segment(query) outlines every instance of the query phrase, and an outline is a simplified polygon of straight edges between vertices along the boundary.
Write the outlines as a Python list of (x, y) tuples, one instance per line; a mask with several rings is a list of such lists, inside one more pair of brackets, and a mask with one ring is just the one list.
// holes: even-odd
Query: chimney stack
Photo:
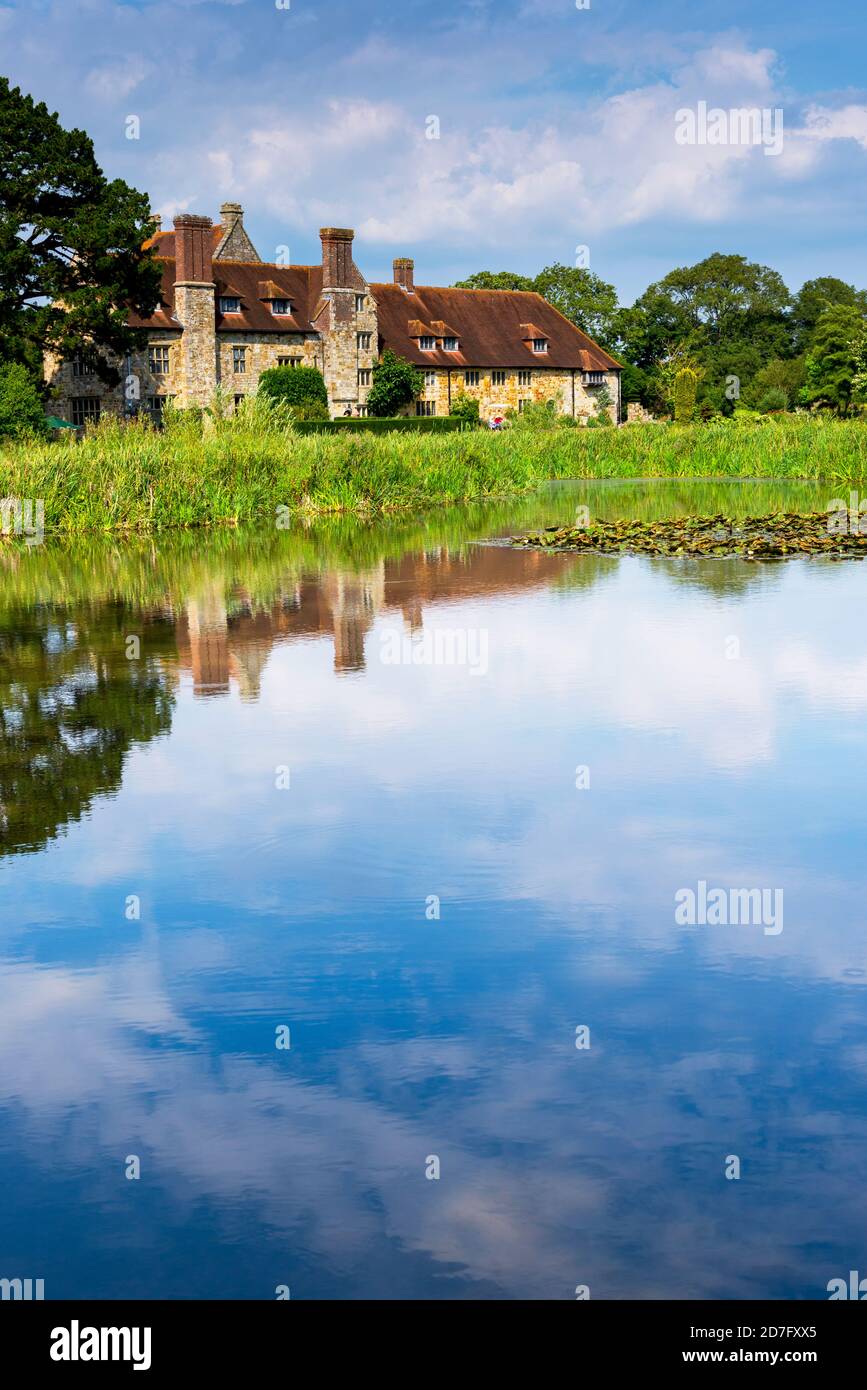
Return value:
[(174, 217), (175, 241), (175, 284), (213, 284), (212, 253), (212, 220), (207, 217), (184, 213)]
[(414, 292), (414, 262), (412, 258), (402, 257), (393, 260), (393, 271), (394, 283), (401, 286), (408, 292)]
[(154, 225), (154, 235), (158, 234), (162, 228), (162, 220), (161, 215), (157, 213), (152, 213), (151, 220)]
[(224, 202), (220, 208), (220, 223), (224, 235), (230, 235), (237, 224), (243, 222), (243, 210), (242, 205), (236, 202)]
[(212, 398), (218, 381), (215, 324), (215, 288), (212, 263), (213, 229), (211, 218), (185, 213), (174, 217), (175, 271), (173, 315), (183, 330), (175, 361), (176, 403), (181, 407), (207, 406)]
[(352, 251), (354, 230), (328, 227), (320, 229), (320, 236), (322, 245), (323, 291), (330, 289), (350, 288), (354, 285)]

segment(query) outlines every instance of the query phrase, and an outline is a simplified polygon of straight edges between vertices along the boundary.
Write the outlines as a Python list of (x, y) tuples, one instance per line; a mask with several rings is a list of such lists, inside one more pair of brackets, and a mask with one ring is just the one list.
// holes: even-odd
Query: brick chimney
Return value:
[(367, 376), (375, 363), (378, 343), (378, 325), (376, 301), (369, 291), (369, 285), (354, 263), (352, 254), (354, 233), (351, 229), (326, 227), (321, 229), (323, 283), (322, 294), (325, 302), (317, 316), (316, 323), (322, 335), (322, 365), (331, 411), (339, 417), (365, 402), (368, 386), (360, 384), (362, 373)]
[(176, 398), (178, 406), (205, 406), (210, 403), (218, 382), (215, 325), (215, 289), (212, 260), (213, 232), (211, 218), (190, 214), (180, 214), (174, 218), (175, 255), (174, 316), (183, 329), (176, 362)]
[(323, 291), (331, 289), (351, 288), (354, 284), (352, 253), (354, 230), (329, 227), (319, 229), (322, 246)]
[(394, 283), (401, 286), (410, 293), (414, 291), (414, 262), (412, 258), (403, 257), (393, 259), (393, 273)]
[(176, 284), (213, 284), (212, 254), (212, 220), (207, 217), (184, 213), (174, 217)]

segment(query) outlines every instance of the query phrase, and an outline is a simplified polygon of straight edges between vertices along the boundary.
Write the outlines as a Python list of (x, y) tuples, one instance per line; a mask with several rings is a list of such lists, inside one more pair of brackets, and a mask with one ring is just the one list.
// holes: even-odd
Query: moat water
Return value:
[[(378, 1298), (573, 1298), (581, 1285), (595, 1298), (827, 1298), (827, 1281), (867, 1267), (867, 798), (867, 567), (815, 559), (762, 564), (535, 554), (484, 542), (527, 528), (570, 521), (580, 505), (603, 517), (826, 506), (824, 491), (769, 483), (652, 483), (555, 485), (534, 498), (364, 528), (346, 519), (284, 533), (263, 528), (114, 544), (99, 539), (0, 556), (0, 1277), (43, 1278), (47, 1298)], [(779, 923), (676, 920), (678, 892), (779, 892)]]

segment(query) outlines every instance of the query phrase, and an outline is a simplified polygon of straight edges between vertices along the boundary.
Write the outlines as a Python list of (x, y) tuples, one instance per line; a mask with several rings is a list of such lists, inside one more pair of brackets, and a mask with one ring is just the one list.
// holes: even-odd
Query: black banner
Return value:
[[(569, 1306), (545, 1303), (304, 1302), (268, 1302), (0, 1302), (0, 1324), (5, 1364), (50, 1374), (52, 1379), (128, 1375), (158, 1379), (176, 1373), (256, 1374), (267, 1365), (290, 1365), (289, 1355), (303, 1348), (322, 1356), (322, 1370), (330, 1370), (343, 1353), (354, 1366), (366, 1358), (390, 1359), (384, 1343), (374, 1352), (369, 1333), (398, 1334), (395, 1348), (415, 1332), (423, 1337), (423, 1375), (427, 1381), (441, 1357), (444, 1373), (455, 1372), (455, 1344), (438, 1339), (453, 1330), (476, 1341), (496, 1335), (500, 1341), (483, 1343), (493, 1363), (544, 1328), (545, 1338), (569, 1337), (574, 1368), (586, 1367), (589, 1358), (608, 1369), (653, 1372), (758, 1366), (774, 1370), (798, 1366), (825, 1373), (859, 1365), (867, 1327), (867, 1312), (841, 1302), (578, 1302)], [(546, 1359), (555, 1348), (545, 1342)]]

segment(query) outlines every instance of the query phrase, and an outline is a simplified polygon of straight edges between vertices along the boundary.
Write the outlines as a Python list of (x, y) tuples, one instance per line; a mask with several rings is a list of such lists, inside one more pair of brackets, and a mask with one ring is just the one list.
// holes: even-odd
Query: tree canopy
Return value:
[(797, 294), (793, 297), (791, 320), (794, 336), (793, 349), (798, 355), (808, 349), (820, 318), (829, 309), (836, 305), (860, 308), (862, 312), (867, 312), (867, 291), (857, 291), (854, 286), (834, 277), (827, 276), (806, 281)]
[(817, 322), (806, 358), (806, 382), (801, 392), (802, 400), (807, 404), (830, 408), (841, 414), (848, 414), (854, 401), (861, 363), (865, 333), (865, 311), (857, 305), (836, 304), (825, 311)]
[(739, 388), (772, 359), (790, 353), (789, 292), (779, 272), (738, 255), (713, 254), (693, 266), (675, 269), (646, 290), (631, 307), (619, 312), (616, 334), (625, 359), (651, 374), (676, 348), (688, 352), (704, 370), (702, 394), (721, 406), (729, 379), (736, 379)]
[[(631, 306), (618, 306), (615, 288), (589, 271), (555, 263), (531, 277), (505, 271), (480, 271), (457, 284), (470, 288), (535, 290), (620, 360), (623, 367), (622, 390), (625, 401), (640, 401), (653, 410), (674, 410), (673, 381), (685, 363), (698, 372), (698, 405), (703, 412), (721, 410), (729, 414), (738, 401), (753, 406), (783, 392), (789, 405), (812, 403), (844, 411), (867, 394), (867, 355), (863, 375), (852, 366), (851, 341), (844, 336), (867, 313), (867, 292), (830, 275), (811, 279), (793, 296), (778, 271), (740, 255), (715, 252), (693, 265), (676, 268), (648, 287)], [(822, 352), (831, 352), (834, 360), (824, 368), (819, 365)], [(830, 310), (848, 311), (825, 322)], [(844, 386), (858, 377), (848, 396)]]
[[(148, 198), (120, 180), (108, 181), (96, 161), (91, 139), (81, 130), (65, 130), (49, 109), (0, 78), (0, 358), (39, 366), (43, 350), (52, 349), (65, 358), (92, 345), (122, 353), (141, 342), (141, 334), (125, 326), (130, 308), (143, 315), (151, 314), (159, 298), (160, 269), (153, 255), (141, 247), (153, 230)], [(106, 380), (115, 381), (118, 374), (97, 354), (97, 369)]]
[(533, 291), (534, 287), (533, 278), (506, 271), (494, 272), (482, 271), (474, 274), (463, 280), (455, 282), (455, 287), (469, 289), (508, 290)]

